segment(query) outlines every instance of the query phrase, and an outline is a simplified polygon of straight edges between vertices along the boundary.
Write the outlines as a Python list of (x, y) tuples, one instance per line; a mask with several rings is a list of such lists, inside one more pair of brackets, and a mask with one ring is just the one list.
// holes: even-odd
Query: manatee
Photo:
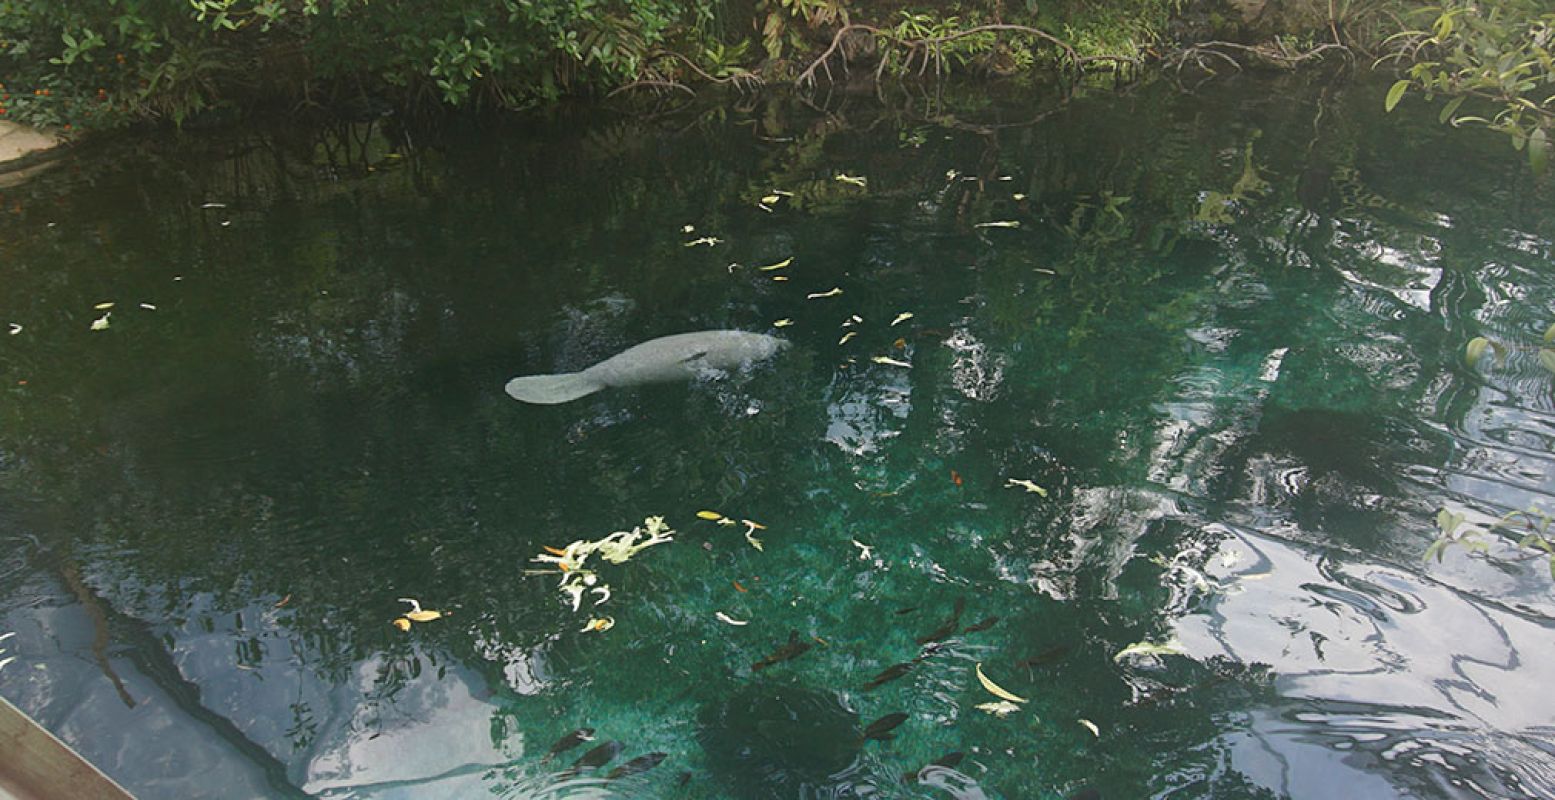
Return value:
[(579, 372), (516, 377), (506, 384), (505, 391), (516, 400), (534, 404), (560, 404), (583, 397), (606, 388), (687, 380), (703, 375), (731, 371), (770, 357), (788, 345), (787, 341), (762, 334), (730, 330), (710, 330), (666, 336), (646, 341)]

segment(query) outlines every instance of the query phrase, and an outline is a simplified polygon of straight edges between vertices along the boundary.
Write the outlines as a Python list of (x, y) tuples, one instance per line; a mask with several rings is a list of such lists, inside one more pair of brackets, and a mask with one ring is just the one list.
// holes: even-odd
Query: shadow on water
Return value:
[[(1059, 101), (955, 93), (890, 102), (838, 96), (822, 109), (780, 95), (644, 118), (588, 108), (428, 132), (373, 125), (105, 144), (0, 193), (0, 323), (0, 496), (6, 500), (5, 649), (0, 689), (142, 796), (194, 796), (208, 774), (248, 794), (374, 797), (1457, 797), (1555, 794), (1548, 694), (1538, 683), (1555, 607), (1540, 563), (1464, 555), (1421, 564), (1439, 506), (1484, 519), (1551, 499), (1552, 391), (1532, 357), (1470, 371), (1459, 354), (1472, 335), (1536, 340), (1552, 307), (1550, 198), (1496, 142), (1441, 129), (1431, 116), (1380, 116), (1381, 86), (1243, 78), (1183, 93), (1156, 83)], [(521, 406), (501, 391), (512, 376), (578, 370), (655, 336), (712, 328), (768, 333), (794, 344), (778, 359), (732, 376), (609, 390), (556, 406)], [(621, 564), (591, 562), (608, 591), (568, 601), (534, 556), (636, 525), (663, 514), (676, 537)], [(188, 739), (176, 764), (135, 746), (156, 730)], [(445, 615), (398, 630), (406, 597)], [(977, 670), (1023, 701), (995, 713)], [(547, 761), (553, 742), (583, 728), (594, 737)], [(870, 723), (885, 719), (893, 737), (862, 741)]]

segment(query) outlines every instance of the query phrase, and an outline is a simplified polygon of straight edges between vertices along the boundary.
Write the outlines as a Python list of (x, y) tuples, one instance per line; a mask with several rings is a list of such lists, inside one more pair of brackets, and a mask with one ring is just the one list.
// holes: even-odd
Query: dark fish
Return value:
[(968, 634), (986, 630), (996, 624), (1001, 618), (997, 616), (990, 616), (964, 629), (962, 634)]
[(891, 666), (882, 671), (863, 686), (863, 691), (869, 691), (883, 684), (899, 678), (904, 675), (914, 667), (917, 662), (903, 662)]
[(542, 759), (541, 763), (548, 762), (557, 755), (573, 748), (584, 742), (593, 741), (595, 729), (586, 727), (577, 729), (565, 735), (556, 741)]
[(606, 777), (611, 780), (645, 772), (654, 768), (668, 756), (664, 752), (652, 752), (633, 759), (612, 770)]
[(896, 712), (887, 715), (869, 724), (864, 731), (862, 739), (867, 740), (886, 740), (893, 739), (895, 735), (892, 731), (908, 718), (908, 714), (901, 712)]
[(1102, 800), (1102, 796), (1100, 792), (1094, 788), (1086, 787), (1068, 796), (1066, 800)]
[(617, 740), (611, 740), (588, 751), (571, 765), (573, 770), (580, 770), (586, 768), (596, 768), (602, 766), (615, 758), (624, 748), (623, 743)]
[(1070, 645), (1060, 644), (1047, 649), (1030, 658), (1021, 661), (1016, 665), (1028, 668), (1050, 664), (1063, 659), (1072, 649)]
[(677, 787), (684, 787), (689, 784), (693, 776), (692, 771), (683, 771), (677, 779), (676, 783)]
[(956, 598), (953, 613), (940, 627), (916, 640), (919, 645), (925, 644), (943, 639), (954, 634), (959, 627), (960, 619), (965, 607), (965, 598)]
[(954, 769), (964, 760), (965, 754), (960, 751), (953, 751), (931, 762), (918, 770), (904, 773), (901, 780), (906, 783), (914, 783), (918, 781), (923, 769), (933, 766)]
[(897, 615), (904, 615), (912, 613), (918, 610), (917, 607), (909, 607), (905, 608), (899, 609), (894, 612)]
[(788, 642), (766, 657), (752, 665), (752, 671), (760, 671), (768, 667), (796, 658), (811, 649), (813, 645), (808, 642), (800, 641), (798, 632), (791, 630)]

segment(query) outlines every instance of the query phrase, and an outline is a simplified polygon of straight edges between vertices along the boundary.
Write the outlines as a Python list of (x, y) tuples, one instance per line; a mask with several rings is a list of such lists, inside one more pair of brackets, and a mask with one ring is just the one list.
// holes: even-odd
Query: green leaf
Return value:
[(1406, 79), (1402, 79), (1395, 82), (1388, 92), (1385, 101), (1385, 111), (1391, 112), (1401, 99), (1411, 82)]
[(1442, 554), (1449, 541), (1446, 539), (1438, 539), (1431, 544), (1424, 553), (1423, 560), (1428, 562), (1434, 556), (1439, 563), (1442, 559)]
[(1555, 374), (1555, 350), (1544, 348), (1539, 351), (1538, 358), (1541, 365), (1551, 372)]
[(1459, 96), (1449, 101), (1442, 109), (1439, 115), (1439, 123), (1446, 123), (1456, 112), (1466, 99), (1466, 96)]
[(1555, 324), (1553, 324), (1545, 331), (1543, 338), (1543, 342), (1548, 343), (1555, 342)]
[(1528, 153), (1530, 166), (1536, 175), (1541, 175), (1547, 170), (1549, 154), (1551, 147), (1544, 129), (1538, 128), (1530, 135), (1528, 141)]
[[(1468, 366), (1474, 367), (1482, 357), (1485, 351), (1490, 346), (1490, 341), (1484, 337), (1476, 337), (1468, 343), (1466, 349), (1466, 359)], [(1555, 330), (1555, 326), (1552, 326), (1552, 330)]]

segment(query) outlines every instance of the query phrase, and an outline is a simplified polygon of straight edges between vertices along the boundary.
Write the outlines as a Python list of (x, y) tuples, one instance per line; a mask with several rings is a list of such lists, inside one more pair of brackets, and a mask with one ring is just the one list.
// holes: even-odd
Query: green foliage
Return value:
[[(1531, 168), (1538, 174), (1546, 170), (1551, 148), (1551, 132), (1555, 127), (1555, 57), (1551, 57), (1555, 39), (1555, 12), (1532, 0), (1505, 0), (1493, 3), (1475, 3), (1468, 0), (1452, 0), (1421, 10), (1417, 13), (1432, 21), (1428, 28), (1404, 31), (1392, 37), (1397, 48), (1392, 57), (1411, 60), (1404, 77), (1392, 86), (1384, 102), (1390, 112), (1410, 90), (1424, 93), (1428, 99), (1447, 98), (1439, 116), (1443, 123), (1480, 125), (1507, 134), (1516, 150), (1526, 150)], [(1459, 114), (1468, 100), (1485, 109), (1480, 114)]]

